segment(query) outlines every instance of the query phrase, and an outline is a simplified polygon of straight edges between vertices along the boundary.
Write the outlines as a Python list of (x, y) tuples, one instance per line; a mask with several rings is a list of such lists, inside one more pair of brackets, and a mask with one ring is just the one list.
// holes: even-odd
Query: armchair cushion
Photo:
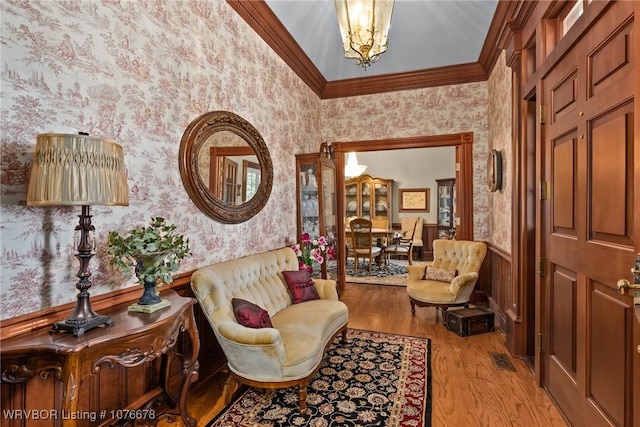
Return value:
[(234, 314), (236, 319), (241, 325), (252, 328), (258, 328), (273, 327), (270, 317), (267, 311), (255, 304), (243, 299), (233, 298), (232, 303)]
[(293, 304), (297, 304), (303, 302), (313, 300), (320, 299), (319, 295), (316, 289), (315, 284), (308, 271), (309, 270), (299, 270), (295, 271), (283, 271), (282, 273), (285, 279)]
[(448, 270), (437, 268), (430, 266), (426, 266), (425, 271), (424, 280), (433, 280), (445, 282), (451, 282), (458, 274), (458, 270)]

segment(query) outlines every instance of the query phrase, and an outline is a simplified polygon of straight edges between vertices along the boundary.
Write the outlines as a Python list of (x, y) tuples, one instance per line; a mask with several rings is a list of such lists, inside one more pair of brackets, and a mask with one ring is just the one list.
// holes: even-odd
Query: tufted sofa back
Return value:
[(487, 251), (486, 244), (482, 242), (455, 240), (434, 240), (433, 243), (434, 254), (433, 267), (451, 271), (457, 269), (460, 275), (472, 272), (479, 272), (482, 263), (485, 257)]
[(287, 247), (220, 263), (200, 268), (192, 274), (191, 281), (192, 288), (202, 306), (203, 310), (213, 325), (218, 325), (222, 322), (234, 318), (231, 301), (233, 297), (240, 298), (253, 302), (268, 311), (272, 316), (292, 303), (281, 271), (298, 270), (298, 260), (294, 251)]

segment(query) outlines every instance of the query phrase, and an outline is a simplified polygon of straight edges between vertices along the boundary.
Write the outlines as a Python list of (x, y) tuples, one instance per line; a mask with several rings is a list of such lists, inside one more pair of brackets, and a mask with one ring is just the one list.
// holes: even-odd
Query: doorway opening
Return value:
[[(473, 145), (473, 133), (460, 133), (454, 134), (390, 139), (341, 142), (331, 143), (334, 151), (336, 160), (337, 210), (340, 216), (338, 223), (338, 247), (344, 247), (345, 241), (344, 213), (345, 209), (345, 179), (344, 170), (347, 152), (380, 151), (417, 148), (442, 147), (451, 146), (455, 148), (456, 170), (455, 176), (457, 190), (456, 209), (458, 213), (456, 237), (461, 240), (473, 240), (473, 169), (472, 165)], [(344, 263), (341, 263), (338, 273), (339, 288), (343, 288), (346, 276)]]

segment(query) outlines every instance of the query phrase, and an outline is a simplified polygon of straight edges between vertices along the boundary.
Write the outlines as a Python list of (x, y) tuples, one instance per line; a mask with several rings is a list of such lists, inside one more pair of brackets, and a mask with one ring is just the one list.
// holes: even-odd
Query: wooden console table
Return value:
[[(49, 333), (49, 327), (2, 341), (0, 345), (0, 359), (2, 407), (0, 424), (4, 426), (93, 426), (154, 425), (163, 419), (169, 422), (176, 422), (178, 414), (186, 426), (195, 427), (198, 422), (187, 413), (186, 397), (189, 386), (198, 379), (199, 364), (197, 359), (200, 346), (193, 310), (196, 299), (178, 296), (172, 289), (162, 293), (162, 297), (170, 301), (171, 307), (149, 314), (126, 311), (129, 303), (119, 305), (100, 313), (110, 316), (115, 325), (93, 329), (80, 338), (67, 333)], [(182, 359), (181, 368), (173, 363), (174, 359)]]

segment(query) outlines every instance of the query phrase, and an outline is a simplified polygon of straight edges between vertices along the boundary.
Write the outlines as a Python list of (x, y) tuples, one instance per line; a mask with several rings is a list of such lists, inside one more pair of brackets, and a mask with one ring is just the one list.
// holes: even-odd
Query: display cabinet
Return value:
[(456, 220), (456, 193), (455, 178), (454, 178), (436, 180), (437, 184), (437, 233), (438, 239), (451, 239), (455, 238)]
[(296, 169), (298, 174), (297, 187), (297, 223), (298, 236), (307, 233), (313, 238), (323, 235), (336, 251), (336, 260), (328, 261), (319, 266), (314, 266), (314, 273), (323, 278), (337, 279), (337, 268), (336, 264), (340, 258), (336, 244), (337, 232), (336, 187), (336, 172), (335, 163), (328, 157), (319, 153), (296, 155)]
[(361, 176), (350, 179), (345, 182), (345, 216), (350, 217), (355, 216), (370, 219), (374, 217), (383, 217), (388, 219), (391, 226), (392, 222), (392, 194), (393, 180), (379, 178), (375, 178), (369, 175), (361, 175)]

